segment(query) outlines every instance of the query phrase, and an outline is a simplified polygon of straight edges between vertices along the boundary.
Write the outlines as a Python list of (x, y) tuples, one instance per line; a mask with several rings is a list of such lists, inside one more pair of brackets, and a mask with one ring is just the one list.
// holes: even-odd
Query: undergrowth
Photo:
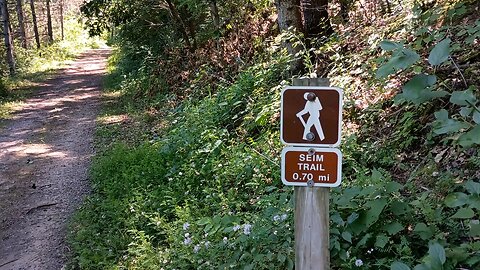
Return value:
[[(208, 65), (201, 65), (183, 87), (169, 91), (171, 77), (162, 77), (156, 68), (142, 61), (133, 61), (128, 52), (119, 50), (113, 61), (105, 113), (99, 120), (97, 139), (101, 149), (92, 169), (93, 193), (77, 214), (71, 225), (72, 268), (93, 269), (294, 269), (293, 189), (282, 185), (280, 179), (279, 101), (281, 88), (289, 83), (288, 59), (279, 48), (281, 39), (264, 39), (265, 46), (251, 61), (226, 80), (212, 79), (214, 86), (203, 83), (216, 74)], [(459, 109), (443, 98), (417, 104), (398, 104), (393, 100), (398, 91), (416, 73), (431, 69), (423, 62), (414, 70), (394, 67), (397, 77), (375, 78), (376, 69), (391, 59), (378, 47), (386, 39), (425, 40), (427, 34), (415, 32), (410, 20), (403, 20), (407, 7), (402, 10), (377, 23), (388, 26), (378, 31), (379, 25), (366, 26), (362, 31), (347, 29), (317, 48), (314, 53), (330, 57), (329, 77), (337, 85), (345, 88), (343, 155), (343, 187), (331, 190), (330, 223), (330, 249), (332, 269), (387, 269), (398, 270), (477, 269), (480, 265), (480, 228), (478, 211), (480, 207), (480, 152), (474, 147), (463, 147), (450, 138), (434, 133), (435, 112), (440, 107), (453, 111)], [(475, 25), (474, 14), (461, 11), (461, 7), (446, 1), (437, 5), (437, 19), (448, 18), (443, 25), (463, 21), (467, 32)], [(458, 79), (459, 73), (452, 72), (449, 76), (438, 75), (453, 91), (461, 90), (458, 83), (447, 84)], [(418, 54), (427, 57), (437, 42), (434, 38), (416, 49)], [(420, 25), (430, 30), (439, 23), (418, 15)], [(470, 52), (471, 47), (455, 51), (459, 58)], [(469, 82), (476, 84), (476, 77), (470, 76)], [(475, 7), (472, 3), (466, 3), (466, 9)], [(478, 89), (471, 92), (478, 98)]]

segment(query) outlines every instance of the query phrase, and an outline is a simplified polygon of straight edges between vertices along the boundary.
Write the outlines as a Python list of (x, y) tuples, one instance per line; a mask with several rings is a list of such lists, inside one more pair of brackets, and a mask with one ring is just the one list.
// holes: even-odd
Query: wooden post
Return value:
[[(329, 188), (321, 187), (299, 187), (295, 186), (295, 269), (298, 270), (330, 270), (329, 240)], [(321, 78), (314, 78), (312, 79), (294, 79), (293, 86), (329, 86), (329, 79)]]

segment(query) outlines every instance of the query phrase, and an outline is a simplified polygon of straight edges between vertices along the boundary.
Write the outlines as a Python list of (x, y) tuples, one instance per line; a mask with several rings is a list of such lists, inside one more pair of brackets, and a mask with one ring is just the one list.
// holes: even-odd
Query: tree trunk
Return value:
[(179, 24), (178, 27), (182, 34), (185, 40), (185, 42), (187, 46), (190, 50), (192, 49), (192, 45), (191, 44), (190, 39), (187, 32), (187, 28), (176, 7), (171, 0), (165, 0), (169, 7), (171, 15), (175, 21)]
[(59, 2), (60, 8), (59, 6), (60, 10), (60, 17), (61, 33), (61, 40), (64, 40), (64, 1), (62, 0), (60, 0), (60, 4)]
[(285, 31), (290, 28), (294, 28), (291, 30), (297, 30), (295, 31), (303, 32), (302, 20), (300, 6), (300, 0), (275, 0), (275, 4), (277, 9), (278, 15), (278, 24), (281, 31)]
[(210, 8), (210, 12), (212, 17), (215, 29), (215, 30), (219, 30), (220, 20), (218, 10), (217, 1), (215, 0), (210, 0), (209, 3)]
[(13, 41), (10, 29), (10, 21), (7, 0), (0, 0), (0, 8), (2, 16), (4, 38), (6, 50), (6, 59), (9, 66), (10, 75), (12, 76), (15, 75), (16, 69), (16, 65), (14, 56)]
[(349, 5), (348, 0), (340, 0), (340, 14), (342, 19), (344, 23), (347, 23), (349, 19), (349, 15), (350, 3)]
[(51, 43), (53, 42), (53, 34), (52, 21), (51, 16), (50, 1), (52, 0), (46, 0), (46, 4), (47, 18), (47, 31), (50, 44)]
[(16, 3), (16, 9), (19, 25), (19, 33), (21, 41), (21, 47), (25, 49), (27, 48), (27, 42), (25, 29), (24, 18), (24, 14), (23, 9), (22, 0), (17, 0)]
[[(278, 18), (277, 20), (279, 28), (282, 32), (291, 30), (298, 33), (303, 32), (302, 21), (300, 6), (300, 0), (275, 0), (275, 4), (278, 14)], [(293, 46), (293, 40), (286, 40), (283, 44), (289, 54), (295, 57), (301, 50), (300, 46)], [(303, 68), (303, 63), (301, 58), (297, 58), (292, 61), (291, 66), (291, 70), (295, 73), (299, 71)]]
[(304, 27), (304, 32), (306, 37), (311, 38), (323, 36), (329, 36), (333, 33), (333, 29), (330, 23), (328, 11), (328, 0), (302, 0), (301, 5), (303, 13)]
[(36, 43), (37, 49), (40, 49), (41, 46), (40, 41), (38, 27), (37, 23), (37, 19), (36, 15), (35, 8), (34, 0), (30, 0), (30, 5), (31, 9), (33, 26), (34, 30), (34, 34)]

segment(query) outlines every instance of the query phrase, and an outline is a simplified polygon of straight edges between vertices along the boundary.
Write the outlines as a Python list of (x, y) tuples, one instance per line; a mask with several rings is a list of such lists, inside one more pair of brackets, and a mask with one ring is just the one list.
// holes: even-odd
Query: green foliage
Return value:
[[(459, 145), (465, 148), (480, 144), (478, 137), (480, 134), (479, 122), (480, 124), (480, 112), (476, 95), (478, 91), (476, 87), (472, 85), (467, 90), (446, 92), (442, 89), (447, 85), (443, 82), (438, 84), (439, 76), (435, 74), (421, 73), (414, 76), (403, 86), (402, 93), (398, 94), (396, 98), (397, 104), (401, 104), (406, 101), (418, 105), (450, 95), (450, 103), (460, 107), (459, 113), (455, 114), (450, 118), (447, 110), (443, 109), (435, 113), (436, 120), (432, 123), (433, 131), (434, 135), (443, 135), (445, 134), (454, 135), (447, 138), (447, 140), (452, 140)], [(377, 78), (383, 78), (399, 70), (406, 70), (414, 65), (421, 57), (408, 57), (408, 55), (418, 55), (415, 51), (407, 52), (401, 43), (384, 40), (378, 45), (384, 50), (392, 53), (391, 58), (382, 66), (377, 71)], [(447, 26), (438, 34), (444, 39), (434, 45), (430, 52), (428, 58), (428, 62), (430, 66), (425, 67), (435, 73), (439, 65), (446, 65), (451, 58), (450, 67), (458, 70), (466, 86), (467, 83), (457, 65), (453, 60), (451, 54), (453, 47), (457, 47), (456, 52), (461, 44), (452, 43), (451, 39), (447, 37), (448, 33), (453, 26)], [(425, 68), (420, 65), (412, 69), (416, 74)], [(419, 32), (423, 36), (425, 32)], [(465, 29), (472, 29), (468, 27)]]
[[(114, 75), (122, 101), (116, 113), (145, 114), (144, 110), (153, 108), (161, 110), (159, 116), (143, 119), (149, 123), (136, 137), (137, 143), (130, 145), (117, 144), (97, 157), (92, 173), (95, 192), (73, 221), (71, 241), (74, 251), (73, 267), (87, 269), (293, 269), (293, 191), (279, 182), (279, 155), (280, 149), (278, 126), (280, 90), (288, 75), (288, 60), (280, 55), (259, 55), (254, 66), (245, 65), (239, 75), (215, 73), (206, 64), (195, 70), (196, 77), (179, 89), (172, 89), (150, 68), (164, 55), (158, 51), (163, 46), (177, 45), (183, 38), (169, 25), (158, 34), (140, 24), (150, 6), (128, 6), (127, 2), (116, 1), (126, 7), (125, 16), (138, 12), (140, 18), (125, 17), (127, 22), (119, 24), (121, 50)], [(439, 143), (434, 136), (450, 136), (457, 142), (476, 142), (477, 88), (451, 89), (442, 68), (452, 67), (460, 42), (445, 29), (431, 35), (429, 26), (410, 29), (419, 37), (413, 43), (382, 41), (388, 34), (372, 35), (371, 48), (349, 54), (343, 50), (351, 48), (351, 36), (334, 36), (319, 48), (304, 47), (297, 57), (304, 57), (310, 73), (319, 69), (309, 55), (328, 55), (333, 63), (328, 63), (332, 79), (346, 87), (346, 98), (353, 99), (355, 87), (371, 90), (373, 96), (381, 95), (386, 82), (372, 79), (376, 73), (370, 69), (381, 50), (373, 50), (378, 43), (391, 57), (376, 75), (381, 79), (396, 73), (396, 83), (406, 82), (396, 104), (388, 100), (357, 109), (355, 99), (346, 101), (347, 119), (359, 125), (349, 130), (342, 143), (344, 186), (331, 191), (330, 236), (331, 261), (335, 269), (476, 269), (480, 264), (478, 237), (480, 230), (478, 211), (478, 179), (449, 163), (454, 158), (453, 150)], [(99, 134), (105, 142), (129, 132), (124, 124), (102, 126)], [(474, 149), (474, 154), (464, 159), (470, 171), (477, 171), (480, 160)], [(271, 50), (278, 51), (283, 38), (298, 38), (287, 34), (276, 38)], [(154, 10), (154, 24), (164, 20), (163, 11)], [(453, 20), (463, 9), (456, 7), (446, 20)], [(418, 18), (434, 22), (432, 12), (427, 16), (419, 11)], [(435, 117), (430, 135), (426, 136), (425, 125)], [(159, 37), (158, 46), (147, 42), (146, 37)], [(177, 1), (189, 8), (196, 8), (193, 1)], [(210, 83), (211, 78), (220, 74), (222, 84)], [(170, 60), (178, 64), (189, 58)]]

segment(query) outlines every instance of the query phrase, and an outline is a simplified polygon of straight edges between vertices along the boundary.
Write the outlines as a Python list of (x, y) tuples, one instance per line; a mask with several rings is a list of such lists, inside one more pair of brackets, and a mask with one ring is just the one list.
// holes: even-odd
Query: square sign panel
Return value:
[(339, 145), (341, 136), (342, 106), (343, 93), (341, 89), (333, 87), (309, 86), (289, 86), (282, 91), (281, 106), (281, 142), (287, 145), (300, 146), (329, 147), (335, 147)]
[(282, 152), (281, 175), (282, 182), (286, 185), (295, 186), (307, 186), (330, 187), (336, 187), (341, 184), (342, 154), (338, 149), (332, 148), (319, 148), (297, 147), (285, 147)]

